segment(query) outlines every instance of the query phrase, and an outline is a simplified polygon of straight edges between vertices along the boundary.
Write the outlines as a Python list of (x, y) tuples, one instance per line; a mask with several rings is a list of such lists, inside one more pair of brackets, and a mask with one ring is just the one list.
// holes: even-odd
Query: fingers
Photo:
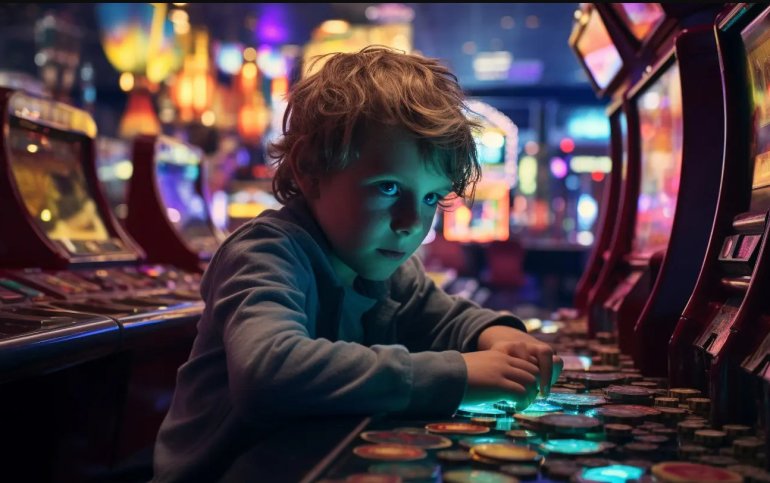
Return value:
[(551, 381), (551, 385), (555, 384), (559, 377), (563, 369), (564, 362), (562, 358), (557, 355), (553, 355), (553, 371)]
[(540, 373), (540, 392), (543, 397), (547, 397), (550, 392), (551, 381), (554, 361), (553, 360), (554, 355), (552, 349), (548, 346), (542, 346), (537, 348), (536, 356), (537, 356)]

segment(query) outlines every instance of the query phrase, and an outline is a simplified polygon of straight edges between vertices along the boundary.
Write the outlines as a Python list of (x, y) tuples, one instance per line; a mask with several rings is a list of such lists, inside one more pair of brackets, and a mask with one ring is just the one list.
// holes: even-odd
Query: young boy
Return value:
[(434, 285), (414, 253), (427, 234), (438, 206), (452, 193), (464, 196), (481, 176), (471, 130), (477, 127), (464, 113), (463, 95), (454, 75), (437, 60), (372, 46), (357, 53), (330, 55), (319, 72), (298, 82), (291, 92), (284, 120), (284, 135), (270, 150), (279, 163), (272, 186), (284, 208), (265, 212), (231, 234), (212, 259), (200, 289), (206, 303), (190, 358), (179, 370), (175, 396), (158, 435), (155, 451), (155, 481), (214, 480), (253, 438), (286, 416), (302, 416), (387, 413), (438, 418), (451, 416), (461, 403), (510, 399), (525, 407), (539, 391), (547, 395), (562, 366), (549, 346), (526, 334), (523, 323), (511, 314), (484, 309), (467, 300), (450, 296)]

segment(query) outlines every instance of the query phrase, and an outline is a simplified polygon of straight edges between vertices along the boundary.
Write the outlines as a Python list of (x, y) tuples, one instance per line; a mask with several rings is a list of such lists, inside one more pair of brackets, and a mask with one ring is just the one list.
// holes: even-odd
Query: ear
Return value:
[(313, 199), (319, 197), (319, 179), (302, 172), (300, 168), (298, 167), (296, 162), (292, 162), (290, 165), (294, 179), (306, 199)]

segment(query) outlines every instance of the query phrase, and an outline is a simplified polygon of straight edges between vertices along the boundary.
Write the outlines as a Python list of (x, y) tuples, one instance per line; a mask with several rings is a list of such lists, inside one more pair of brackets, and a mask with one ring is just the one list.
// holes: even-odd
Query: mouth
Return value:
[(392, 260), (397, 260), (403, 258), (406, 252), (383, 249), (377, 249), (377, 252), (384, 256), (385, 257)]

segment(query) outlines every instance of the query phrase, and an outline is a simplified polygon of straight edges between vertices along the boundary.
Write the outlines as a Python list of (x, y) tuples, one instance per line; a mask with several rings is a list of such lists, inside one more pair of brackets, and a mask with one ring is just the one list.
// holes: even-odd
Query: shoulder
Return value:
[(390, 286), (391, 294), (398, 298), (406, 294), (413, 294), (418, 291), (423, 291), (427, 288), (431, 287), (432, 283), (431, 279), (426, 275), (425, 269), (420, 259), (417, 255), (413, 255), (408, 259), (395, 271), (390, 280)]

